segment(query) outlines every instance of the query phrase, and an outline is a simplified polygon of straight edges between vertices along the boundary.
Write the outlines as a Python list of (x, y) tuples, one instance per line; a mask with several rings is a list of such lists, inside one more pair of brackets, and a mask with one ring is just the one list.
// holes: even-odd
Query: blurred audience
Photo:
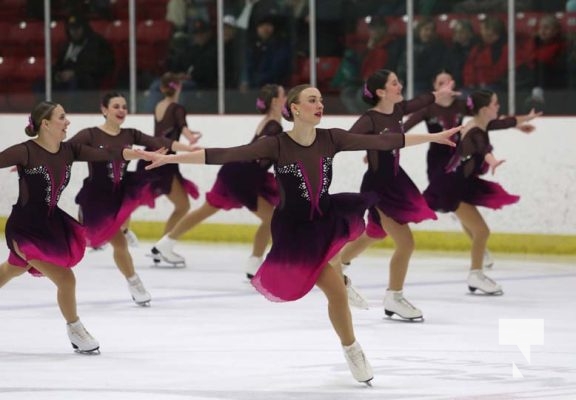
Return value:
[(101, 35), (93, 31), (88, 21), (81, 16), (73, 15), (66, 20), (66, 32), (68, 41), (59, 52), (53, 67), (53, 84), (55, 90), (90, 90), (99, 89), (106, 78), (113, 74), (115, 62), (112, 47)]
[[(446, 67), (447, 59), (446, 45), (438, 38), (434, 19), (430, 17), (424, 17), (416, 23), (414, 38), (414, 50), (413, 54), (414, 60), (414, 94), (415, 96), (424, 92), (428, 92), (432, 90), (432, 83), (437, 72)], [(402, 81), (406, 82), (407, 72), (407, 66), (406, 53), (404, 52), (400, 58), (396, 72), (398, 76)]]

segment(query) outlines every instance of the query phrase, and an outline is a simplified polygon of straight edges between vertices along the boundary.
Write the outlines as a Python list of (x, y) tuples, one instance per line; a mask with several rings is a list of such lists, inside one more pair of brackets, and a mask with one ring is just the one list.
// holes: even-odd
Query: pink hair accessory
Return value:
[(258, 97), (256, 101), (256, 108), (262, 111), (266, 109), (266, 106), (265, 101)]
[(33, 130), (35, 130), (35, 125), (31, 115), (29, 115), (28, 120), (28, 127), (32, 129)]
[(176, 90), (178, 90), (181, 86), (182, 85), (178, 82), (177, 82), (172, 81), (168, 83), (168, 86), (173, 89)]
[(469, 109), (472, 110), (473, 110), (474, 106), (473, 100), (472, 100), (471, 96), (468, 96), (466, 100), (466, 104)]
[(286, 119), (290, 118), (290, 111), (288, 109), (286, 103), (282, 108), (282, 114)]
[(367, 84), (365, 84), (363, 88), (363, 93), (365, 96), (369, 98), (373, 98), (374, 96), (370, 91), (367, 86)]

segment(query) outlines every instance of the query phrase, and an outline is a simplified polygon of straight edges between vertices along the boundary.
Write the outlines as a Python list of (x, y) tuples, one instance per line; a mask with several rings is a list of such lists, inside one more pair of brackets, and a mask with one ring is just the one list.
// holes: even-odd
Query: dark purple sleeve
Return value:
[(172, 144), (174, 141), (170, 139), (162, 137), (154, 137), (146, 134), (138, 130), (134, 129), (132, 131), (134, 139), (134, 144), (144, 146), (149, 148), (158, 149), (164, 147), (172, 151)]
[(187, 125), (186, 116), (186, 111), (184, 107), (180, 105), (177, 105), (174, 112), (175, 124), (175, 128), (176, 126), (178, 130), (178, 134), (180, 134), (183, 128), (188, 126)]
[(517, 126), (517, 121), (516, 117), (505, 117), (507, 118), (502, 118), (490, 121), (490, 122), (487, 127), (487, 130), (497, 130), (508, 129)]
[(266, 137), (248, 144), (240, 146), (227, 148), (211, 148), (205, 149), (205, 164), (225, 164), (230, 162), (245, 161), (249, 161), (263, 159), (268, 159), (274, 161), (278, 159), (279, 153), (279, 143), (276, 137)]
[(0, 153), (0, 168), (4, 168), (16, 165), (26, 165), (28, 161), (28, 152), (26, 146), (21, 143), (20, 144), (14, 145), (6, 149)]
[(67, 143), (71, 146), (75, 161), (101, 161), (120, 160), (124, 160), (123, 155), (123, 148), (115, 148), (109, 149), (97, 148), (77, 143)]
[(283, 132), (283, 128), (282, 128), (281, 124), (274, 120), (271, 120), (266, 123), (261, 132), (259, 136), (260, 137), (270, 136), (274, 136), (278, 135)]
[(89, 145), (91, 144), (91, 137), (90, 130), (88, 129), (83, 129), (67, 141), (67, 143), (71, 143)]
[(330, 129), (331, 138), (335, 145), (337, 151), (375, 150), (382, 150), (386, 151), (404, 147), (405, 143), (404, 135), (399, 133), (388, 133), (377, 135), (357, 135), (341, 129), (335, 128)]
[(401, 106), (403, 110), (403, 114), (405, 115), (413, 113), (435, 102), (435, 98), (434, 94), (430, 93), (427, 93), (420, 95), (411, 100), (401, 102)]
[(403, 125), (405, 132), (409, 131), (412, 128), (417, 125), (421, 122), (425, 120), (428, 110), (427, 106), (424, 108), (419, 110), (411, 114), (408, 118), (403, 124)]
[(375, 134), (378, 132), (374, 132), (375, 127), (373, 122), (371, 118), (368, 114), (364, 114), (353, 124), (349, 131), (350, 133), (361, 134)]

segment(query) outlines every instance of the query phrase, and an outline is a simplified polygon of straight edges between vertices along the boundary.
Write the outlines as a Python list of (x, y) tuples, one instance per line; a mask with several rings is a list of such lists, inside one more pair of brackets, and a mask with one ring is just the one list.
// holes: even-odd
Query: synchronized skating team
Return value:
[[(396, 246), (390, 259), (388, 288), (384, 296), (384, 313), (401, 320), (423, 321), (423, 312), (404, 297), (403, 288), (414, 244), (409, 224), (436, 218), (436, 212), (454, 212), (471, 241), (470, 271), (467, 282), (470, 291), (493, 295), (503, 295), (503, 288), (483, 273), (492, 263), (487, 247), (489, 229), (477, 207), (499, 208), (517, 202), (519, 197), (508, 193), (498, 184), (480, 177), (489, 171), (493, 172), (504, 162), (495, 158), (488, 131), (515, 127), (528, 134), (535, 128), (527, 122), (540, 115), (533, 111), (523, 116), (500, 118), (498, 96), (490, 90), (479, 90), (462, 99), (448, 71), (440, 71), (434, 79), (434, 91), (407, 101), (402, 96), (403, 87), (394, 72), (380, 69), (366, 80), (362, 98), (371, 107), (348, 130), (316, 128), (325, 112), (321, 92), (311, 85), (297, 85), (286, 93), (282, 86), (271, 84), (261, 87), (255, 106), (264, 116), (249, 144), (230, 148), (201, 148), (195, 145), (202, 135), (187, 128), (185, 108), (178, 103), (181, 86), (178, 76), (168, 73), (162, 77), (163, 100), (156, 105), (154, 137), (122, 125), (127, 115), (127, 101), (121, 93), (106, 93), (99, 106), (106, 121), (98, 126), (84, 129), (65, 141), (69, 121), (62, 105), (43, 100), (32, 109), (25, 131), (31, 139), (0, 151), (0, 168), (15, 166), (19, 177), (19, 195), (5, 226), (5, 235), (10, 257), (0, 266), (0, 287), (23, 272), (46, 276), (56, 285), (58, 302), (72, 346), (80, 353), (99, 353), (100, 344), (84, 327), (77, 314), (74, 268), (82, 259), (87, 246), (97, 248), (109, 242), (117, 268), (125, 276), (131, 297), (139, 305), (148, 306), (152, 299), (136, 272), (128, 246), (129, 219), (134, 210), (142, 205), (153, 206), (157, 196), (166, 195), (174, 207), (165, 225), (163, 237), (150, 249), (154, 262), (183, 267), (186, 260), (173, 250), (180, 236), (218, 211), (245, 207), (260, 219), (245, 272), (254, 288), (266, 298), (274, 302), (295, 301), (317, 286), (327, 297), (329, 318), (340, 341), (351, 373), (356, 380), (368, 384), (374, 379), (371, 366), (355, 335), (349, 305), (367, 309), (368, 303), (342, 271), (370, 244), (389, 235)], [(347, 193), (330, 194), (333, 158), (338, 152), (367, 150), (367, 168), (360, 188)], [(179, 172), (178, 163), (222, 165), (203, 205), (191, 212), (189, 197), (199, 198), (198, 187)], [(400, 148), (430, 143), (427, 158), (428, 187), (421, 193), (400, 165)], [(59, 197), (69, 182), (72, 162), (88, 161), (90, 171), (75, 199), (79, 207), (78, 220), (58, 208)], [(421, 121), (427, 122), (428, 134), (405, 133)], [(127, 171), (128, 161), (141, 159), (135, 172)], [(280, 119), (292, 122), (292, 127), (284, 132)], [(182, 134), (190, 144), (179, 142)], [(462, 126), (464, 116), (472, 117)]]

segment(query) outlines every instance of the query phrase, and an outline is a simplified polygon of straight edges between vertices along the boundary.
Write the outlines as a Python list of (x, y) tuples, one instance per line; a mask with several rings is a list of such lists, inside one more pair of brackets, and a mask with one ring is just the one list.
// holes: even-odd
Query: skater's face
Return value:
[(101, 110), (106, 119), (107, 122), (118, 125), (121, 125), (125, 120), (128, 112), (126, 100), (124, 97), (112, 97), (109, 101), (107, 106), (102, 106)]
[(41, 122), (45, 127), (48, 133), (60, 142), (66, 138), (66, 131), (68, 126), (70, 122), (67, 118), (65, 111), (61, 105), (57, 105), (54, 109), (49, 119), (45, 119)]
[(397, 103), (403, 101), (403, 93), (402, 95), (403, 86), (395, 73), (390, 73), (386, 82), (384, 88), (377, 90), (377, 94), (382, 100), (386, 100), (393, 103)]
[(291, 110), (295, 120), (299, 120), (316, 125), (321, 121), (324, 106), (323, 105), (323, 100), (320, 91), (316, 88), (310, 87), (302, 91), (298, 97), (299, 101), (298, 103), (292, 103)]
[(487, 119), (489, 120), (493, 120), (497, 118), (500, 105), (496, 94), (493, 94), (490, 103), (483, 110)]

